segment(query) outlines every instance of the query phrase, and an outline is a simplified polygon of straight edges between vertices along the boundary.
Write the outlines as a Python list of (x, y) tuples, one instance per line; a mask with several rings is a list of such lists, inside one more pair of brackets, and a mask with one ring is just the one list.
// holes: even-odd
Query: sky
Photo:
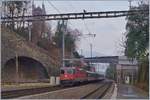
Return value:
[[(91, 19), (86, 19), (82, 20), (82, 19), (73, 20), (69, 20), (69, 24), (67, 25), (73, 29), (77, 29), (82, 32), (83, 36), (80, 37), (80, 41), (77, 42), (77, 49), (80, 54), (82, 50), (82, 55), (86, 56), (90, 56), (90, 44), (92, 44), (92, 55), (95, 56), (119, 56), (124, 55), (124, 48), (119, 44), (123, 44), (122, 43), (125, 38), (125, 36), (124, 34), (126, 30), (125, 31), (126, 22), (125, 17), (121, 17), (117, 18), (113, 18), (105, 19), (107, 18)], [(113, 10), (117, 11), (124, 10), (128, 10), (129, 8), (129, 4), (128, 0), (118, 0), (112, 1), (114, 0), (110, 0), (84, 1), (85, 0), (79, 1), (80, 0), (74, 1), (70, 0), (50, 1), (42, 0), (40, 1), (34, 1), (34, 3), (40, 7), (43, 2), (45, 5), (47, 15), (48, 14), (56, 13), (83, 12), (83, 10), (86, 10), (87, 12), (96, 11), (113, 11)], [(51, 22), (52, 29), (56, 27), (56, 21), (51, 21), (50, 24)], [(83, 34), (88, 34), (89, 32), (93, 34), (96, 34), (96, 37), (91, 37)], [(137, 5), (137, 2), (133, 0), (132, 5)]]
[[(108, 18), (86, 19), (82, 20), (82, 19), (73, 20), (69, 20), (69, 24), (67, 25), (73, 29), (77, 29), (84, 35), (80, 37), (80, 41), (77, 42), (77, 48), (78, 52), (86, 57), (89, 57), (90, 55), (90, 44), (92, 44), (92, 56), (120, 56), (124, 55), (124, 49), (121, 45), (124, 41), (125, 40), (125, 36), (124, 33), (126, 32), (125, 28), (127, 20), (125, 20), (125, 17), (121, 17), (117, 18)], [(128, 10), (129, 8), (129, 4), (128, 0), (114, 0), (116, 1), (110, 0), (93, 0), (89, 1), (81, 0), (83, 1), (75, 0), (77, 1), (70, 0), (50, 1), (43, 0), (41, 1), (34, 1), (34, 2), (37, 6), (41, 6), (43, 2), (45, 5), (46, 13), (49, 14), (64, 13), (83, 12), (83, 10), (86, 10), (87, 12), (106, 11), (115, 11)], [(95, 64), (96, 71), (100, 73), (105, 73), (107, 68), (108, 68), (109, 64), (108, 64), (99, 63)], [(57, 21), (51, 21), (52, 30), (56, 28), (56, 25)], [(90, 37), (85, 34), (89, 34), (89, 32), (92, 34), (96, 34), (96, 37)], [(130, 4), (135, 5), (139, 4), (136, 2), (138, 1), (134, 1)]]

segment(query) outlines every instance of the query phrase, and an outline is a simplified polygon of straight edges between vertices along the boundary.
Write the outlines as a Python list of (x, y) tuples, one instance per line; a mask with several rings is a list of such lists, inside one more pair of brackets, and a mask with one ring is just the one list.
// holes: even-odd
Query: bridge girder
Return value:
[(98, 57), (86, 58), (85, 59), (86, 62), (97, 63), (112, 63), (117, 64), (118, 62), (118, 56), (106, 56), (102, 57)]
[(59, 14), (55, 14), (39, 15), (24, 16), (10, 17), (1, 17), (1, 21), (2, 23), (13, 22), (28, 21), (26, 22), (37, 21), (53, 20), (62, 20), (77, 19), (81, 19), (96, 18), (108, 18), (121, 17), (125, 16), (132, 15), (139, 13), (140, 12), (149, 14), (148, 13), (150, 12), (147, 10), (133, 10), (129, 11), (113, 11), (97, 12), (90, 12), (74, 13)]

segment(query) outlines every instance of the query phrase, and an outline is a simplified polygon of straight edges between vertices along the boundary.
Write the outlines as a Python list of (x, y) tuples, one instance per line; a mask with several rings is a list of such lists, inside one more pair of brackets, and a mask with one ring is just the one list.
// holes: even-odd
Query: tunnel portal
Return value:
[(18, 74), (17, 71), (16, 62), (16, 58), (13, 58), (7, 61), (5, 65), (2, 69), (2, 82), (15, 82), (17, 81), (21, 83), (32, 82), (47, 82), (49, 78), (46, 68), (39, 62), (36, 60), (32, 58), (21, 56), (17, 57), (18, 59)]

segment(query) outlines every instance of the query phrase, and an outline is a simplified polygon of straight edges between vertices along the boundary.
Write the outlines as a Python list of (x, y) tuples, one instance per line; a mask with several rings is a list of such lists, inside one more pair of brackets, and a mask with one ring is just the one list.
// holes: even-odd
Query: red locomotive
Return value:
[(105, 78), (103, 76), (98, 74), (94, 72), (85, 70), (84, 67), (62, 67), (61, 70), (60, 79), (61, 85), (68, 85), (66, 84), (72, 85), (83, 82), (87, 82), (92, 81), (100, 80), (101, 77), (101, 80)]

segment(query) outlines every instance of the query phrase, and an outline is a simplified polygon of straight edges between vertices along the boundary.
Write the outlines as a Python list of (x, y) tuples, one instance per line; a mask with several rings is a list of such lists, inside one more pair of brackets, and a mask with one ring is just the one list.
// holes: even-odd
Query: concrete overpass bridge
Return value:
[(100, 57), (94, 57), (90, 58), (92, 57), (85, 58), (86, 63), (87, 62), (96, 63), (110, 63), (117, 64), (118, 62), (118, 56), (104, 56)]
[[(48, 52), (41, 48), (35, 45), (21, 37), (12, 31), (8, 30), (10, 29), (2, 28), (2, 32), (1, 36), (2, 42), (1, 48), (2, 52), (1, 60), (2, 76), (2, 82), (13, 82), (17, 80), (16, 78), (18, 78), (15, 76), (19, 76), (19, 80), (17, 81), (24, 82), (30, 81), (35, 81), (50, 79), (48, 78), (52, 75), (58, 75), (60, 64), (57, 60), (51, 57)], [(17, 67), (16, 63), (17, 65), (18, 63), (18, 69)]]
[[(111, 67), (112, 66), (116, 67), (114, 68), (116, 71), (116, 81), (119, 83), (124, 83), (131, 84), (129, 83), (133, 84), (137, 81), (138, 69), (138, 64), (136, 60), (137, 59), (132, 59), (132, 60), (128, 58), (125, 56), (105, 56), (101, 57), (93, 57), (85, 58), (86, 63), (87, 62), (94, 63), (109, 63)], [(100, 65), (99, 67), (101, 67)]]

